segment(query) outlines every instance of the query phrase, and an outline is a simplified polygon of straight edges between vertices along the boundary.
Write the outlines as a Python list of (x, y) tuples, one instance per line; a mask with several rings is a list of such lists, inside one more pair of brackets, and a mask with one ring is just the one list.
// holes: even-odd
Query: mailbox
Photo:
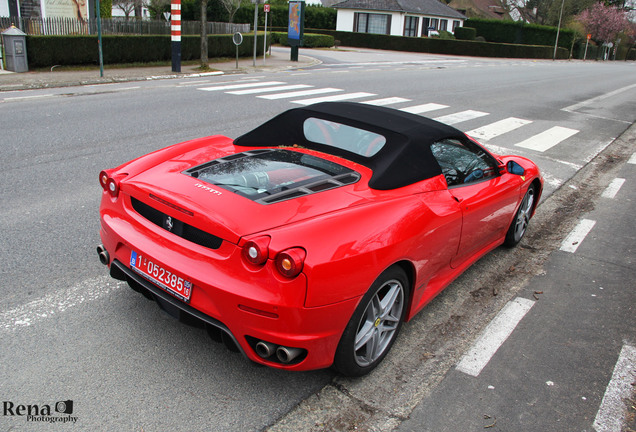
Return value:
[(5, 62), (7, 70), (17, 72), (28, 72), (28, 66), (26, 46), (26, 34), (14, 26), (11, 26), (10, 28), (2, 33), (2, 37), (5, 51)]

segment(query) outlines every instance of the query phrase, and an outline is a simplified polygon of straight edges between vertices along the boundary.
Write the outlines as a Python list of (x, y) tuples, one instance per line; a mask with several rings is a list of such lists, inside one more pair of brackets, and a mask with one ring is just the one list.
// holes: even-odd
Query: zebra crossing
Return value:
[[(248, 95), (267, 100), (287, 100), (291, 103), (299, 105), (308, 105), (321, 102), (344, 101), (355, 101), (371, 105), (382, 106), (392, 106), (402, 111), (414, 114), (428, 114), (440, 110), (452, 108), (448, 105), (431, 102), (416, 105), (412, 99), (401, 97), (380, 97), (377, 93), (361, 92), (346, 92), (343, 88), (325, 87), (318, 87), (308, 84), (291, 84), (281, 81), (261, 81), (253, 80), (225, 82), (210, 86), (199, 87), (198, 90), (209, 92), (221, 92), (232, 95), (241, 96)], [(557, 125), (546, 129), (512, 145), (517, 148), (540, 154), (548, 151), (581, 131)], [(520, 129), (533, 123), (531, 120), (514, 117), (509, 117), (491, 122), (487, 122), (483, 125), (465, 132), (487, 146), (496, 138)], [(449, 125), (459, 125), (463, 123), (480, 119), (485, 120), (492, 114), (487, 112), (469, 109), (431, 118)]]

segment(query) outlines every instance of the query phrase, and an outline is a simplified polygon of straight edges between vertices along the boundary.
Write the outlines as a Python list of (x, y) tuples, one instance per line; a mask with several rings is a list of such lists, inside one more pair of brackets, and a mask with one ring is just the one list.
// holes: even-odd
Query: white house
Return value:
[(337, 19), (336, 30), (343, 31), (392, 35), (401, 36), (429, 36), (435, 32), (444, 31), (454, 32), (455, 28), (462, 26), (467, 17), (437, 0), (345, 0), (332, 6), (337, 9)]

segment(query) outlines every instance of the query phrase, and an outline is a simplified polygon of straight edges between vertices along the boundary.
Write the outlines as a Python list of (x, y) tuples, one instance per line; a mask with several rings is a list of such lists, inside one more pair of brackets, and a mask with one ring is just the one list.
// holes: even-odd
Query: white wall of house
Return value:
[(337, 9), (337, 16), (336, 31), (345, 31), (352, 32), (354, 23), (354, 12), (356, 11), (351, 10)]
[(0, 16), (3, 17), (8, 17), (9, 15), (9, 9), (8, 0), (0, 0)]
[(440, 29), (441, 20), (447, 20), (447, 31), (453, 32), (453, 21), (459, 21), (459, 27), (463, 26), (463, 20), (460, 20), (452, 18), (426, 15), (419, 15), (410, 13), (367, 10), (349, 10), (337, 9), (337, 16), (336, 30), (354, 32), (354, 17), (356, 12), (366, 13), (391, 15), (390, 35), (404, 36), (405, 16), (418, 17), (418, 26), (417, 31), (419, 37), (422, 33), (423, 18), (427, 18), (436, 23), (436, 30)]

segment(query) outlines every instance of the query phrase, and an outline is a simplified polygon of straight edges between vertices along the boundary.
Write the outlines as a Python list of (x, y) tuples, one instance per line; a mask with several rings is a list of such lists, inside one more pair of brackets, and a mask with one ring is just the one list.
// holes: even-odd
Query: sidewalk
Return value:
[(58, 71), (54, 66), (51, 71), (16, 73), (0, 70), (0, 91), (6, 91), (84, 85), (92, 84), (177, 78), (196, 77), (212, 75), (268, 72), (309, 67), (320, 63), (320, 61), (310, 57), (299, 55), (299, 61), (293, 63), (290, 59), (290, 49), (286, 47), (273, 47), (271, 55), (264, 60), (262, 56), (256, 58), (255, 67), (253, 58), (239, 58), (237, 70), (235, 58), (222, 62), (216, 62), (214, 58), (210, 59), (209, 66), (211, 70), (207, 72), (201, 72), (197, 70), (198, 64), (182, 65), (180, 73), (172, 72), (171, 65), (147, 67), (117, 68), (112, 68), (107, 65), (104, 66), (104, 76), (100, 78), (100, 71), (98, 66), (89, 70)]
[[(425, 396), (396, 432), (513, 431), (585, 431), (610, 432), (631, 431), (636, 425), (634, 406), (636, 391), (636, 325), (634, 280), (636, 276), (635, 255), (636, 234), (632, 216), (636, 208), (636, 157), (633, 152), (636, 141), (636, 127), (632, 126), (603, 154), (592, 163), (600, 166), (607, 160), (614, 167), (601, 175), (597, 189), (599, 195), (588, 209), (580, 214), (577, 229), (585, 220), (591, 228), (587, 236), (568, 236), (557, 250), (552, 251), (542, 274), (536, 275), (528, 285), (520, 291), (518, 299), (532, 307), (499, 349), (478, 341), (457, 366), (448, 372), (438, 387)], [(504, 332), (493, 326), (482, 332), (486, 341)], [(482, 360), (478, 368), (466, 368)]]

